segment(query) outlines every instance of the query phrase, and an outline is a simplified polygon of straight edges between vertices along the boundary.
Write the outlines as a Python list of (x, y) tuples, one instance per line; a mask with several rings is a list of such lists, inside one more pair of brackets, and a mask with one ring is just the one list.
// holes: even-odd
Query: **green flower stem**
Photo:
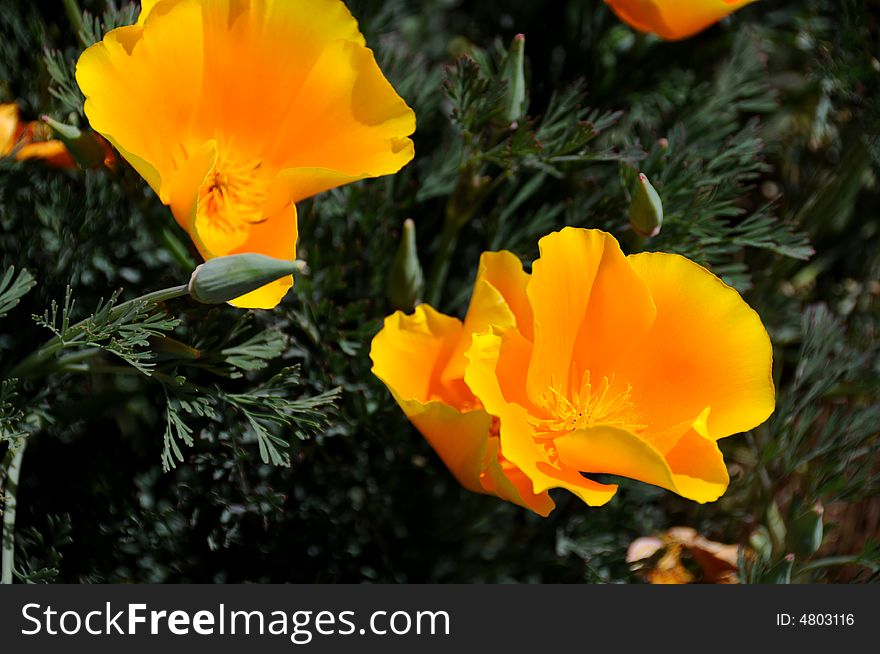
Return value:
[[(68, 345), (59, 337), (55, 336), (29, 355), (6, 374), (6, 378), (17, 378), (29, 376), (51, 357)], [(110, 312), (110, 319), (112, 320), (124, 313), (132, 305), (139, 302), (148, 303), (156, 303), (188, 295), (189, 291), (187, 283), (179, 286), (156, 291), (122, 303), (114, 307)], [(73, 326), (74, 328), (84, 324), (85, 320)]]
[(443, 287), (448, 273), (450, 257), (455, 248), (460, 230), (462, 225), (457, 218), (452, 218), (447, 214), (437, 252), (435, 253), (426, 289), (425, 299), (427, 304), (436, 307), (439, 302)]
[(76, 0), (62, 0), (63, 5), (69, 21), (77, 38), (83, 46), (88, 46), (89, 44), (85, 42), (83, 34), (84, 30), (84, 25), (82, 19), (82, 12)]
[(3, 463), (3, 470), (5, 478), (4, 501), (4, 506), (0, 536), (2, 543), (0, 547), (0, 584), (11, 584), (13, 575), (16, 510), (20, 471), (27, 440), (22, 440), (20, 446), (14, 449), (11, 444)]
[(197, 264), (190, 255), (185, 245), (174, 231), (165, 224), (159, 230), (158, 237), (167, 250), (182, 269), (187, 270), (192, 270)]
[(97, 355), (103, 351), (101, 348), (92, 347), (94, 348), (88, 348), (65, 355), (58, 358), (55, 363), (58, 366), (64, 366), (76, 364), (86, 361)]
[(434, 257), (426, 288), (426, 303), (437, 308), (448, 273), (450, 258), (455, 248), (460, 231), (475, 215), (490, 195), (509, 179), (510, 172), (506, 171), (493, 178), (479, 176), (481, 161), (479, 157), (475, 156), (461, 167), (456, 186), (447, 204), (445, 220), (438, 249)]

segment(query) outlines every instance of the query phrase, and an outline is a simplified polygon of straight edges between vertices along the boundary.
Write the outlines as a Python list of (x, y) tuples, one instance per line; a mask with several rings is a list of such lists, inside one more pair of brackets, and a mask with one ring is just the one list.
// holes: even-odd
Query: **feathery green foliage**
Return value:
[[(615, 582), (640, 580), (624, 559), (631, 540), (685, 524), (716, 540), (750, 547), (739, 574), (747, 582), (878, 580), (880, 549), (869, 515), (877, 515), (880, 292), (880, 142), (875, 12), (857, 0), (755, 3), (697, 37), (670, 44), (623, 27), (601, 2), (454, 3), (447, 0), (354, 0), (349, 4), (383, 70), (417, 114), (416, 159), (397, 175), (336, 189), (299, 204), (299, 255), (308, 265), (278, 310), (252, 313), (180, 300), (122, 303), (185, 280), (200, 257), (151, 190), (122, 160), (114, 170), (62, 171), (0, 158), (0, 377), (0, 428), (4, 440), (28, 439), (27, 470), (21, 482), (17, 571), (22, 581), (302, 581)], [(559, 493), (557, 509), (547, 520), (460, 487), (370, 372), (369, 343), (390, 310), (386, 286), (404, 219), (414, 219), (422, 267), (429, 272), (434, 304), (445, 313), (464, 314), (481, 251), (509, 248), (526, 262), (537, 257), (537, 238), (564, 225), (602, 228), (616, 235), (626, 251), (672, 251), (694, 258), (741, 291), (768, 327), (774, 347), (777, 412), (764, 426), (721, 442), (733, 481), (723, 499), (698, 506), (659, 489), (623, 480), (619, 496), (599, 510)], [(122, 2), (86, 0), (79, 35), (55, 3), (18, 3), (0, 10), (0, 102), (18, 101), (26, 121), (42, 115), (86, 127), (73, 67), (80, 52), (110, 28), (133, 22), (138, 7)], [(665, 220), (657, 237), (642, 238), (629, 228), (629, 194), (639, 173), (646, 173), (662, 200)], [(525, 32), (526, 117), (506, 123), (508, 47), (515, 33)], [(54, 335), (60, 345), (23, 374), (9, 374)], [(811, 510), (821, 506), (819, 547), (810, 544)]]

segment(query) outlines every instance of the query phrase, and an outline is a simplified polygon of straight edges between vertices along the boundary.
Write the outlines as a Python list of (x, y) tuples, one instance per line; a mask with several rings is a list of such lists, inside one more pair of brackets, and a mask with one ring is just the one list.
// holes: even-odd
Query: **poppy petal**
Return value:
[(396, 172), (414, 157), (413, 142), (407, 137), (415, 130), (415, 115), (382, 75), (370, 50), (352, 42), (339, 40), (325, 49), (303, 83), (287, 117), (273, 136), (273, 145), (265, 154), (266, 161), (285, 170), (276, 180), (276, 186), (270, 193), (270, 201), (297, 201), (341, 184)]
[(535, 333), (535, 347), (528, 375), (528, 394), (534, 403), (540, 406), (551, 391), (568, 396), (573, 360), (582, 366), (576, 377), (592, 367), (598, 367), (595, 373), (602, 374), (639, 342), (654, 318), (654, 308), (644, 282), (630, 269), (615, 239), (609, 234), (596, 230), (565, 228), (540, 239), (539, 244), (541, 256), (535, 261), (527, 292), (534, 315)]
[(580, 475), (577, 470), (566, 465), (559, 465), (551, 448), (536, 442), (535, 434), (526, 409), (505, 399), (500, 386), (496, 369), (501, 348), (502, 338), (494, 333), (474, 334), (473, 344), (466, 354), (469, 361), (465, 374), (465, 380), (469, 387), (481, 401), (489, 413), (498, 417), (500, 421), (500, 439), (502, 455), (516, 466), (532, 481), (534, 494), (539, 494), (551, 488), (564, 488), (575, 494), (590, 506), (599, 506), (608, 502), (616, 492), (617, 486), (601, 484)]
[(466, 364), (465, 352), (471, 345), (472, 333), (486, 331), (490, 326), (500, 329), (509, 329), (525, 323), (531, 331), (532, 314), (524, 291), (529, 280), (518, 258), (510, 252), (486, 252), (481, 255), (476, 281), (464, 322), (462, 336), (443, 373), (443, 378), (450, 380), (463, 378)]
[(728, 477), (720, 453), (714, 441), (703, 438), (702, 443), (694, 439), (702, 438), (693, 431), (694, 437), (688, 436), (686, 442), (676, 446), (675, 460), (680, 470), (703, 475), (699, 477), (676, 473), (660, 452), (647, 441), (628, 431), (604, 425), (578, 430), (554, 440), (561, 461), (570, 466), (585, 473), (603, 473), (623, 476), (665, 488), (700, 503), (715, 501), (727, 489)]
[(667, 40), (677, 40), (686, 38), (701, 31), (754, 0), (605, 0), (622, 21), (641, 31), (655, 33)]
[(619, 380), (631, 384), (631, 403), (641, 414), (641, 422), (658, 432), (698, 415), (707, 407), (711, 407), (706, 433), (714, 439), (745, 431), (762, 423), (773, 412), (775, 401), (772, 373), (772, 348), (769, 337), (756, 312), (744, 302), (739, 294), (706, 269), (679, 255), (660, 253), (640, 253), (629, 257), (631, 264), (648, 285), (657, 310), (656, 319), (638, 347), (615, 369)]
[[(297, 211), (294, 205), (290, 204), (280, 212), (261, 223), (252, 225), (247, 240), (231, 254), (259, 252), (278, 259), (295, 260), (298, 235)], [(238, 308), (253, 308), (270, 309), (275, 307), (283, 298), (293, 285), (294, 281), (292, 276), (287, 276), (229, 302)]]
[(196, 1), (162, 2), (169, 7), (151, 11), (145, 26), (122, 27), (108, 33), (103, 40), (87, 49), (77, 62), (76, 79), (86, 97), (85, 112), (93, 128), (111, 141), (167, 204), (168, 198), (167, 185), (179, 165), (188, 158), (187, 143), (193, 151), (206, 140), (193, 141), (191, 131), (202, 83), (203, 61), (202, 53), (203, 24), (201, 7)]

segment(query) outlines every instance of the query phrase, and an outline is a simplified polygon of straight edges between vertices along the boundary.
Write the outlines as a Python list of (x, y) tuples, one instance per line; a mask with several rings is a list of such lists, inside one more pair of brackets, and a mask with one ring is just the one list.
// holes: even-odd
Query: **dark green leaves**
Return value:
[(32, 288), (36, 285), (36, 281), (30, 273), (25, 269), (19, 270), (16, 276), (14, 266), (9, 266), (0, 281), (0, 318), (4, 317), (8, 312), (18, 305), (22, 297)]

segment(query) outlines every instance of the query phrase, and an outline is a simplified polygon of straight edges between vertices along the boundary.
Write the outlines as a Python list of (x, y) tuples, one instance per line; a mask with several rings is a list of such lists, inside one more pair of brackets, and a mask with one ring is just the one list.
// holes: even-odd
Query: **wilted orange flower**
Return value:
[(53, 167), (74, 168), (76, 165), (62, 141), (50, 139), (50, 129), (44, 124), (35, 122), (24, 123), (20, 122), (18, 106), (14, 103), (0, 104), (0, 158), (10, 155), (20, 161), (32, 159), (38, 159)]
[[(413, 158), (414, 114), (384, 78), (355, 21), (341, 0), (143, 0), (138, 24), (110, 31), (101, 42), (84, 51), (77, 65), (77, 80), (86, 98), (85, 111), (93, 127), (111, 141), (167, 205), (205, 258), (251, 251), (287, 260), (295, 259), (297, 228), (294, 202), (342, 184), (395, 172)], [(243, 307), (274, 308), (292, 284), (291, 276), (236, 299), (233, 304)]]
[[(740, 583), (736, 573), (739, 563), (740, 547), (709, 540), (688, 527), (673, 527), (658, 537), (641, 537), (631, 543), (627, 552), (627, 562), (636, 566), (650, 584), (710, 583), (725, 584)], [(751, 551), (746, 548), (744, 555), (749, 556)]]
[(678, 255), (651, 252), (624, 256), (614, 238), (602, 231), (567, 228), (540, 239), (540, 256), (528, 275), (511, 252), (483, 253), (470, 307), (463, 323), (421, 304), (411, 317), (398, 312), (388, 318), (372, 344), (373, 370), (460, 482), (473, 491), (494, 494), (545, 515), (554, 507), (546, 490), (565, 487), (593, 507), (608, 502), (618, 487), (585, 477), (582, 473), (608, 473), (652, 483), (699, 502), (715, 501), (726, 489), (729, 477), (716, 440), (760, 425), (775, 408), (771, 343), (759, 317), (736, 292), (704, 268)]
[(605, 0), (618, 17), (632, 27), (642, 32), (655, 33), (666, 40), (677, 40), (689, 37), (705, 29), (740, 8), (755, 0)]

